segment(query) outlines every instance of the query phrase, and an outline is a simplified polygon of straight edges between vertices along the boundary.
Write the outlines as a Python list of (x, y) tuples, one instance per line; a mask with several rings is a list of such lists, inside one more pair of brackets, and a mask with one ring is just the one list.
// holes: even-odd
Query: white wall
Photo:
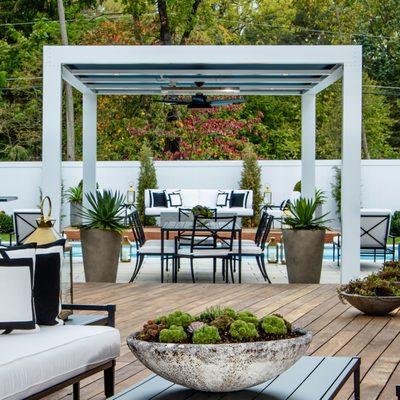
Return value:
[[(241, 161), (157, 161), (156, 165), (159, 188), (237, 188), (240, 179)], [(362, 206), (366, 208), (388, 208), (394, 210), (400, 210), (400, 186), (397, 181), (400, 174), (400, 160), (363, 160), (362, 165)], [(41, 179), (41, 162), (0, 162), (0, 196), (14, 195), (18, 196), (18, 200), (10, 203), (0, 203), (0, 208), (11, 214), (15, 208), (34, 208), (39, 202), (39, 190)], [(259, 162), (262, 168), (262, 182), (270, 184), (273, 194), (273, 202), (278, 204), (283, 200), (289, 197), (295, 183), (300, 180), (301, 172), (301, 161), (272, 161), (266, 160)], [(139, 169), (139, 162), (121, 161), (123, 162), (98, 162), (97, 177), (100, 188), (108, 188), (125, 192), (130, 182), (134, 182), (136, 188)], [(324, 211), (334, 214), (335, 204), (331, 196), (331, 183), (333, 179), (333, 166), (340, 165), (340, 161), (332, 160), (318, 160), (316, 171), (316, 182), (317, 188), (324, 190), (328, 198)], [(82, 162), (63, 162), (63, 181), (65, 188), (78, 183), (82, 176)], [(66, 215), (62, 225), (68, 225), (68, 207), (63, 208)]]

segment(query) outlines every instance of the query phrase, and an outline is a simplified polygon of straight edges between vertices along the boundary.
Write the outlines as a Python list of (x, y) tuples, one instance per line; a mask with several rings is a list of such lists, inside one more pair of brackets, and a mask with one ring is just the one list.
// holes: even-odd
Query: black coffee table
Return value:
[(360, 358), (356, 357), (302, 357), (296, 364), (276, 378), (262, 384), (240, 392), (222, 393), (208, 393), (195, 391), (172, 383), (154, 374), (130, 388), (111, 398), (121, 400), (194, 400), (248, 400), (252, 399), (265, 400), (332, 400), (352, 374), (354, 375), (354, 396), (355, 400), (360, 400)]

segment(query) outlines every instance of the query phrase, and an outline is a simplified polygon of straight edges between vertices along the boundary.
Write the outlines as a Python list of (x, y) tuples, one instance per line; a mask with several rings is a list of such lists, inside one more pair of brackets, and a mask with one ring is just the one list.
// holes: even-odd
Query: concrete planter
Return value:
[(82, 250), (84, 269), (86, 282), (116, 282), (117, 271), (122, 238), (120, 233), (95, 229), (81, 229), (80, 234), (82, 246)]
[(137, 333), (130, 335), (127, 339), (127, 344), (135, 356), (147, 367), (155, 373), (172, 382), (192, 389), (209, 392), (227, 392), (241, 390), (264, 382), (277, 376), (286, 370), (305, 354), (312, 339), (312, 333), (298, 330), (304, 335), (295, 338), (272, 341), (226, 344), (216, 344), (212, 345), (161, 343), (141, 341), (136, 339)]
[(345, 300), (354, 307), (364, 313), (368, 315), (386, 315), (400, 306), (400, 297), (396, 296), (364, 296), (355, 294), (351, 294), (344, 292), (340, 292), (340, 297)]
[(73, 203), (72, 201), (70, 204), (70, 225), (73, 227), (77, 227), (82, 225), (82, 218), (79, 214), (82, 210), (82, 204), (78, 203)]
[(287, 270), (289, 283), (319, 283), (321, 274), (324, 246), (325, 230), (295, 230), (283, 229), (283, 236)]

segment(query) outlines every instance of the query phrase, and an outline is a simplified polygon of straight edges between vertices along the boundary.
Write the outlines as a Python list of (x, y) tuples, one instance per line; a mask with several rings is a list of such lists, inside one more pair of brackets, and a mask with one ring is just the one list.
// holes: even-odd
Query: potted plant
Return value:
[(82, 207), (80, 214), (83, 220), (80, 230), (83, 258), (84, 269), (86, 282), (116, 282), (119, 254), (121, 247), (122, 233), (125, 228), (124, 223), (124, 219), (121, 213), (124, 207), (124, 197), (118, 192), (114, 193), (111, 191), (107, 191), (86, 194), (87, 199), (89, 204), (89, 208)]
[(66, 198), (68, 202), (69, 200), (70, 206), (70, 225), (74, 227), (80, 226), (82, 223), (82, 219), (80, 214), (82, 210), (83, 192), (83, 181), (81, 180), (77, 186), (70, 187), (66, 192)]
[(286, 263), (289, 283), (319, 283), (321, 273), (323, 256), (325, 232), (327, 228), (324, 225), (329, 221), (324, 219), (327, 214), (316, 217), (315, 213), (318, 206), (323, 204), (324, 200), (323, 192), (317, 191), (314, 199), (301, 198), (289, 204), (288, 215), (283, 220), (284, 227), (282, 230), (286, 259)]
[(209, 208), (205, 206), (197, 205), (191, 209), (193, 215), (199, 217), (206, 219), (210, 219), (213, 218), (213, 213)]
[(210, 307), (196, 317), (181, 311), (176, 311), (168, 315), (158, 317), (146, 323), (141, 331), (134, 333), (127, 338), (128, 346), (137, 358), (148, 368), (164, 378), (176, 383), (193, 389), (210, 392), (226, 392), (239, 390), (259, 384), (275, 377), (293, 365), (306, 351), (312, 339), (311, 333), (293, 327), (279, 315), (269, 315), (259, 318), (248, 311), (237, 312), (230, 308)]
[(346, 301), (359, 310), (366, 314), (373, 315), (386, 315), (400, 306), (400, 261), (386, 262), (381, 270), (362, 279), (352, 280), (348, 283), (339, 287), (338, 291), (339, 297), (344, 303)]

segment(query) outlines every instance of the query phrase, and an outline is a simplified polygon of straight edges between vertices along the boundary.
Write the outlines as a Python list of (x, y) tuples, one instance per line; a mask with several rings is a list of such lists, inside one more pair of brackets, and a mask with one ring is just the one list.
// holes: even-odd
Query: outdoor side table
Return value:
[(355, 400), (360, 400), (360, 358), (354, 357), (302, 357), (296, 364), (276, 378), (254, 387), (239, 392), (223, 393), (210, 393), (200, 392), (174, 384), (154, 374), (134, 386), (115, 396), (111, 399), (126, 400), (182, 400), (186, 399), (195, 400), (248, 400), (252, 399), (267, 400), (332, 400), (352, 374), (354, 375), (354, 396)]

